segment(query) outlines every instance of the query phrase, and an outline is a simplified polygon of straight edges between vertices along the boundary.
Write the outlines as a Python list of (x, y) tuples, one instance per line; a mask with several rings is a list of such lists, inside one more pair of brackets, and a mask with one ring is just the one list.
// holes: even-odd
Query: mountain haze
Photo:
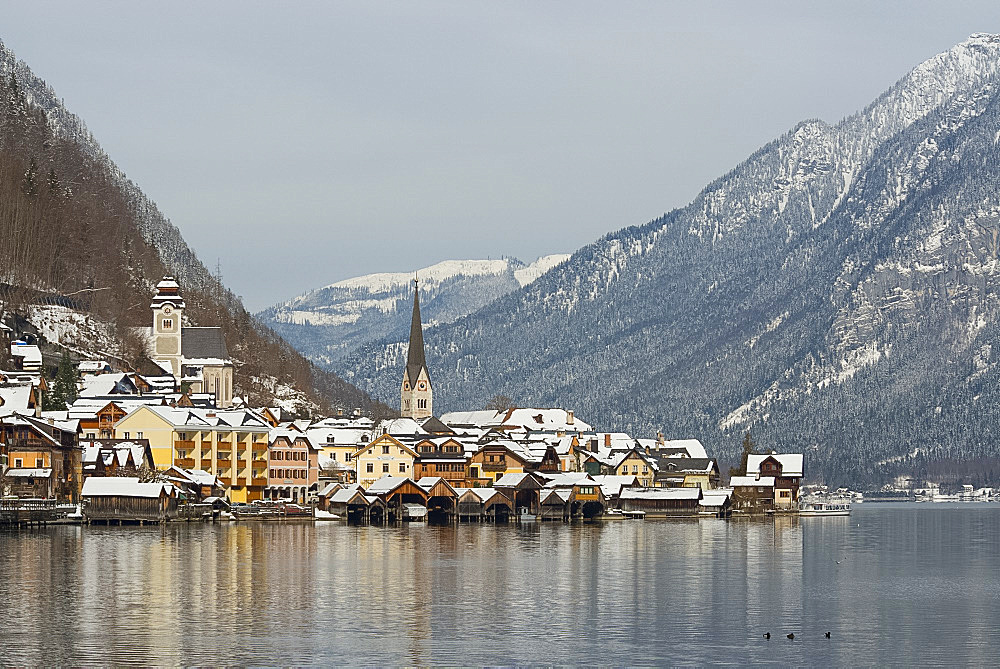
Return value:
[[(749, 429), (762, 447), (807, 452), (807, 475), (833, 483), (879, 484), (900, 473), (949, 473), (974, 458), (979, 476), (999, 476), (998, 384), (1000, 185), (1000, 36), (980, 34), (921, 64), (862, 111), (832, 125), (814, 119), (799, 124), (704, 189), (691, 204), (641, 226), (624, 228), (576, 252), (567, 262), (473, 314), (428, 330), (425, 337), (437, 411), (480, 407), (499, 392), (526, 406), (565, 406), (595, 425), (646, 434), (661, 430), (672, 437), (698, 437), (719, 456), (735, 458), (742, 432)], [(396, 396), (406, 346), (389, 340), (333, 362), (335, 370), (376, 397), (392, 402)]]

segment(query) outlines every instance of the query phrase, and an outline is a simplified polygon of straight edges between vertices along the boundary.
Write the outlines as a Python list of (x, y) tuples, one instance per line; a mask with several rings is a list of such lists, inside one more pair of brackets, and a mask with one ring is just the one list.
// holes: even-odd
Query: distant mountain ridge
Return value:
[(404, 344), (408, 333), (408, 315), (412, 305), (413, 279), (418, 278), (420, 283), (422, 312), (425, 326), (445, 324), (476, 311), (494, 300), (531, 283), (544, 273), (567, 259), (568, 254), (556, 254), (541, 257), (528, 265), (514, 258), (491, 260), (450, 260), (410, 272), (372, 274), (336, 282), (260, 312), (256, 315), (316, 363), (328, 365), (366, 344), (380, 339)]
[[(749, 428), (762, 447), (806, 452), (807, 475), (832, 482), (879, 484), (900, 473), (961, 472), (964, 461), (976, 460), (968, 476), (1000, 477), (1000, 367), (1000, 282), (997, 271), (1000, 241), (1000, 95), (997, 78), (1000, 36), (979, 34), (919, 65), (866, 108), (832, 126), (819, 120), (803, 122), (706, 187), (691, 204), (641, 226), (624, 228), (584, 248), (532, 284), (450, 324), (431, 328), (425, 335), (428, 364), (435, 382), (435, 407), (443, 411), (483, 406), (493, 394), (506, 394), (523, 406), (565, 406), (595, 425), (647, 435), (659, 430), (674, 438), (699, 437), (713, 453), (735, 460), (741, 432)], [(383, 341), (335, 362), (334, 370), (387, 402), (395, 397), (406, 345)]]

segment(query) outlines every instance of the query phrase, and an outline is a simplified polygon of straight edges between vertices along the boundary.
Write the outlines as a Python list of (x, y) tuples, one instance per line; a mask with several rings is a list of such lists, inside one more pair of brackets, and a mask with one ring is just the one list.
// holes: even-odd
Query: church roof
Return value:
[(409, 340), (406, 371), (411, 383), (415, 383), (422, 369), (426, 371), (429, 380), (429, 372), (426, 365), (420, 313), (418, 289), (415, 280), (414, 297), (414, 302)]
[(221, 328), (217, 327), (183, 327), (182, 334), (181, 350), (185, 358), (192, 359), (228, 359), (229, 356)]

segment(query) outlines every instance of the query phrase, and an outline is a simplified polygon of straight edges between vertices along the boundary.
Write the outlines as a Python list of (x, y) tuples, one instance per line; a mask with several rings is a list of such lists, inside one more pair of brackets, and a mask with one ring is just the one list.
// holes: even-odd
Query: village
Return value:
[[(0, 522), (144, 523), (183, 519), (340, 520), (355, 523), (582, 520), (749, 515), (798, 512), (803, 465), (802, 453), (746, 454), (744, 468), (723, 487), (718, 464), (697, 439), (667, 439), (662, 433), (648, 438), (597, 430), (570, 409), (499, 407), (434, 415), (431, 375), (425, 359), (418, 287), (415, 282), (408, 357), (401, 379), (399, 417), (376, 420), (357, 409), (322, 418), (294, 419), (277, 407), (252, 407), (232, 389), (234, 369), (219, 328), (183, 326), (184, 302), (178, 282), (165, 276), (151, 300), (152, 322), (145, 335), (158, 375), (124, 371), (103, 360), (80, 361), (70, 379), (46, 380), (38, 347), (3, 328), (15, 368), (0, 373)], [(74, 400), (63, 409), (43, 410), (43, 397), (58, 383), (75, 385)]]

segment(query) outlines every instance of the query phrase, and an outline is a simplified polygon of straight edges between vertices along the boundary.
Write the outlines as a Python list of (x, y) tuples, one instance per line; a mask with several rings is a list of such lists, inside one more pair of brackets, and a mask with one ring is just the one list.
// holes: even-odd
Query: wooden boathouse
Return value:
[(88, 522), (110, 523), (115, 522), (160, 522), (176, 516), (178, 501), (177, 490), (172, 484), (160, 482), (143, 483), (136, 477), (92, 477), (85, 480), (81, 494), (84, 504), (84, 516)]

